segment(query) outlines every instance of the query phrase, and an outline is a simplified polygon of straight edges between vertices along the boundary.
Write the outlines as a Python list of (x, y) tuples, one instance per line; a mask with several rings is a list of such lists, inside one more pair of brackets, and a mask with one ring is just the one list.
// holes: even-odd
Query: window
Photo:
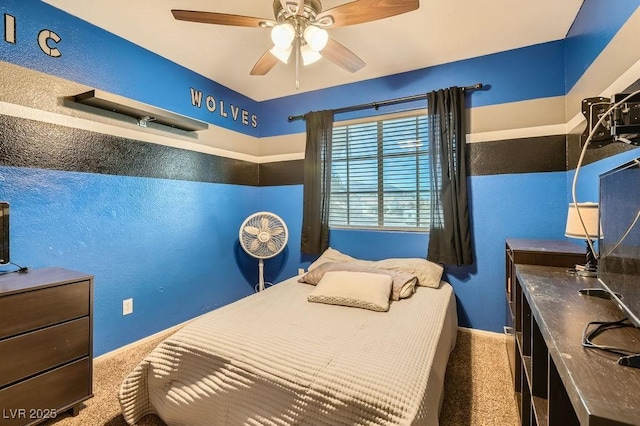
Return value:
[(415, 230), (424, 231), (428, 229), (430, 204), (429, 167), (427, 135), (427, 115), (388, 119), (372, 122), (334, 126), (333, 137), (329, 226), (334, 227), (367, 228), (394, 230)]

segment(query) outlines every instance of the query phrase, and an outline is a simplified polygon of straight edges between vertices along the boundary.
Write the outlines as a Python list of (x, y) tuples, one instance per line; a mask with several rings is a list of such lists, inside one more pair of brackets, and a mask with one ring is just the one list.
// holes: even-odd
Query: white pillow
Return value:
[(392, 286), (392, 278), (386, 275), (364, 272), (338, 271), (332, 271), (326, 273), (308, 296), (308, 301), (313, 302), (354, 307), (382, 312), (388, 311), (390, 304), (389, 300)]

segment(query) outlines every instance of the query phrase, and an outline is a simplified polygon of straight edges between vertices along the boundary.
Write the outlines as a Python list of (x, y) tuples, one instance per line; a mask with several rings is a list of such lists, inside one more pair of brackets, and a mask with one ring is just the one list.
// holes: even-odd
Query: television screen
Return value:
[(640, 328), (640, 157), (632, 161), (600, 175), (600, 198), (599, 209), (600, 221), (598, 279), (631, 322), (636, 326)]
[(9, 204), (6, 202), (0, 202), (0, 264), (5, 264), (9, 263)]

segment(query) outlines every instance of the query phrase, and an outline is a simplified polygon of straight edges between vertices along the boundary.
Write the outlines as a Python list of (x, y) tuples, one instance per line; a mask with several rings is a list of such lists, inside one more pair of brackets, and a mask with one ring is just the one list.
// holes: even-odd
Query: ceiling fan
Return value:
[(306, 66), (324, 57), (350, 72), (356, 72), (366, 65), (355, 53), (329, 37), (326, 29), (353, 25), (377, 20), (409, 12), (419, 8), (419, 0), (357, 0), (323, 11), (320, 0), (274, 0), (273, 7), (275, 20), (238, 15), (210, 12), (172, 9), (172, 14), (176, 20), (222, 25), (270, 28), (274, 46), (266, 51), (258, 60), (251, 71), (250, 75), (265, 75), (280, 61), (287, 63), (293, 51), (295, 52), (296, 68), (296, 87), (298, 87), (298, 73), (300, 58)]

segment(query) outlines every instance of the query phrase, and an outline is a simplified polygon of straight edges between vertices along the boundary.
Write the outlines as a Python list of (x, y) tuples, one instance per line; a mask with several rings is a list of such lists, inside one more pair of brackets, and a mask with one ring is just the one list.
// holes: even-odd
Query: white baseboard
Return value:
[(504, 339), (505, 335), (502, 333), (488, 331), (470, 328), (462, 327), (458, 327), (458, 330), (461, 332), (480, 335), (487, 337), (499, 339)]

